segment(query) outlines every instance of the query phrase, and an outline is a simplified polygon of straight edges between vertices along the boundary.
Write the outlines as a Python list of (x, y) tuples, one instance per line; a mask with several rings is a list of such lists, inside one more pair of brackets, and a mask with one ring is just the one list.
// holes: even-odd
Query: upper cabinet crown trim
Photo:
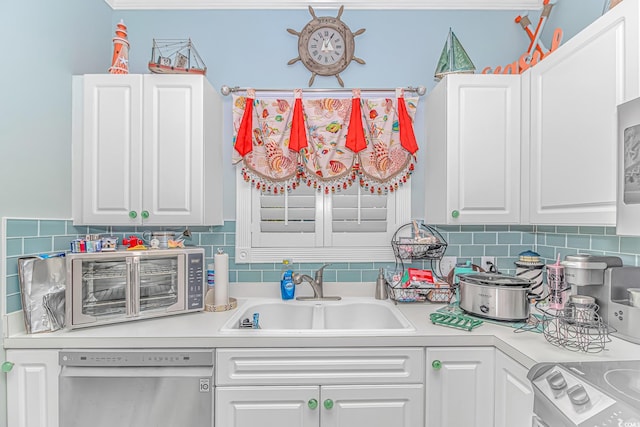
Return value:
[(338, 8), (343, 5), (349, 9), (366, 9), (370, 10), (383, 9), (457, 9), (518, 10), (525, 9), (532, 10), (541, 8), (542, 0), (391, 0), (306, 0), (302, 1), (296, 0), (272, 0), (268, 1), (262, 0), (104, 0), (114, 9), (307, 9), (309, 5), (317, 9), (329, 9)]

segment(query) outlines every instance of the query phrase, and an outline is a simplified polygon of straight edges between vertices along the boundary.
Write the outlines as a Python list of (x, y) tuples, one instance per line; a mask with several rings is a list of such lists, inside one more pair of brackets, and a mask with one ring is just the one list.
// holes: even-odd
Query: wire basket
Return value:
[(454, 293), (448, 285), (444, 284), (434, 284), (434, 287), (409, 288), (395, 287), (389, 286), (389, 296), (393, 301), (400, 302), (424, 302), (445, 303), (449, 303)]
[(603, 351), (607, 343), (611, 341), (609, 334), (609, 328), (598, 314), (599, 306), (595, 304), (578, 304), (569, 303), (561, 310), (542, 310), (543, 334), (546, 340), (552, 344), (573, 351), (578, 351), (590, 353), (595, 353)]
[(399, 302), (425, 302), (448, 303), (451, 299), (454, 293), (454, 289), (447, 282), (442, 282), (430, 283), (425, 281), (415, 280), (404, 276), (404, 269), (397, 269), (395, 270), (386, 270), (385, 272), (388, 288), (389, 297), (394, 301)]
[(445, 252), (448, 245), (446, 241), (440, 233), (433, 227), (413, 221), (412, 223), (405, 224), (394, 233), (391, 244), (396, 258), (404, 260), (441, 259)]

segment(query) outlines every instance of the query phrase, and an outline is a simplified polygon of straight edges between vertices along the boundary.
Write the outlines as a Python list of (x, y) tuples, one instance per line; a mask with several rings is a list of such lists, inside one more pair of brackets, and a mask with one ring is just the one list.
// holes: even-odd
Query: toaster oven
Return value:
[(129, 251), (121, 251), (105, 253), (76, 253), (67, 255), (66, 322), (67, 328), (76, 328), (163, 316), (204, 310), (204, 266), (205, 260), (203, 248), (186, 248), (180, 249)]

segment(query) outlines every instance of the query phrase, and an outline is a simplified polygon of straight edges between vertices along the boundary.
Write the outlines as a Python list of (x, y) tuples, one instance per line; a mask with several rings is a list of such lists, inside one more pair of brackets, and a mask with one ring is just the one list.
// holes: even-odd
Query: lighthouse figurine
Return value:
[(114, 47), (112, 60), (112, 64), (108, 71), (112, 74), (128, 74), (128, 57), (129, 43), (127, 37), (127, 28), (122, 19), (116, 26), (115, 37), (112, 38)]

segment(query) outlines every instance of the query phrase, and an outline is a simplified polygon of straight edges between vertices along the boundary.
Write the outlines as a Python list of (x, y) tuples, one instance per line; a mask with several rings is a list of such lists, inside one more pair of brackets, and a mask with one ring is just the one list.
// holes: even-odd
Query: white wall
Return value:
[(25, 1), (2, 1), (0, 8), (2, 18), (3, 50), (0, 74), (0, 216), (70, 217), (70, 195), (71, 75), (75, 73), (102, 72), (109, 68), (112, 46), (111, 9), (101, 0), (29, 0)]

